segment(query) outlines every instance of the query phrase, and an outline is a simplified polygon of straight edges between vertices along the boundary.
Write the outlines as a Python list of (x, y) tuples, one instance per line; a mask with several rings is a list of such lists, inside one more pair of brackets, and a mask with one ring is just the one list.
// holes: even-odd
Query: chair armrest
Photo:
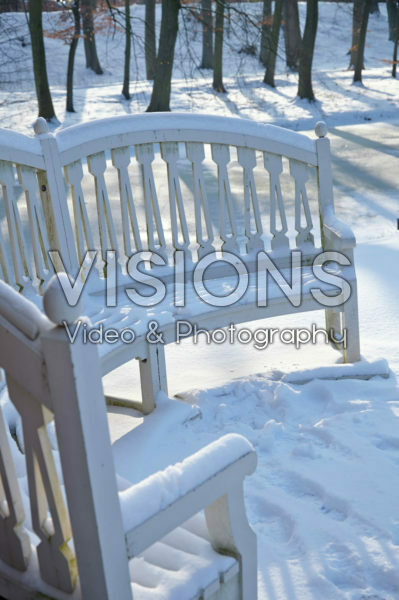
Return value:
[(230, 493), (241, 487), (244, 478), (255, 470), (257, 459), (252, 446), (243, 436), (231, 434), (222, 437), (179, 463), (152, 475), (141, 482), (119, 493), (128, 554), (129, 558), (136, 556), (152, 544), (183, 523), (193, 515)]
[(324, 215), (323, 222), (323, 232), (325, 241), (323, 245), (326, 249), (341, 250), (353, 248), (356, 246), (356, 239), (350, 227), (338, 219), (331, 210)]

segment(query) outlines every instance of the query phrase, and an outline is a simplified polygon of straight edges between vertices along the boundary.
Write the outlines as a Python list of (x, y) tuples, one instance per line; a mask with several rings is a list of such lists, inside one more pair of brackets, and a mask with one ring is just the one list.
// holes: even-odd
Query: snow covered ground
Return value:
[[(301, 130), (312, 128), (315, 120), (323, 118), (329, 126), (358, 123), (371, 120), (385, 120), (397, 115), (399, 80), (393, 80), (390, 75), (391, 67), (386, 61), (392, 60), (392, 42), (388, 42), (388, 29), (385, 3), (380, 6), (381, 14), (370, 16), (365, 54), (364, 87), (351, 85), (353, 73), (347, 70), (349, 62), (348, 51), (351, 46), (351, 4), (320, 2), (320, 16), (314, 62), (314, 89), (318, 101), (313, 104), (296, 99), (297, 75), (286, 71), (285, 64), (283, 35), (281, 35), (276, 70), (276, 88), (272, 89), (262, 83), (264, 70), (256, 57), (242, 51), (250, 46), (259, 47), (259, 30), (249, 24), (237, 11), (246, 13), (253, 22), (260, 22), (262, 9), (261, 2), (234, 4), (231, 10), (231, 25), (225, 37), (224, 62), (225, 83), (229, 95), (214, 93), (211, 86), (212, 72), (198, 69), (201, 59), (201, 43), (200, 26), (187, 9), (181, 10), (180, 23), (181, 32), (177, 42), (171, 105), (173, 110), (190, 110), (214, 114), (234, 115), (262, 122), (270, 122)], [(75, 72), (75, 102), (76, 114), (65, 114), (65, 88), (68, 47), (62, 40), (51, 37), (46, 38), (47, 65), (56, 113), (62, 127), (102, 116), (140, 112), (145, 109), (149, 101), (152, 86), (145, 80), (143, 41), (143, 5), (132, 5), (134, 37), (131, 74), (131, 101), (122, 100), (121, 92), (123, 73), (123, 33), (107, 25), (97, 36), (98, 53), (105, 73), (99, 76), (86, 69), (82, 41), (78, 44)], [(24, 14), (19, 13), (10, 16), (19, 26), (18, 36), (26, 45), (15, 44), (7, 51), (15, 56), (15, 61), (10, 61), (7, 70), (3, 66), (0, 79), (0, 126), (30, 132), (36, 109), (28, 31)], [(44, 27), (50, 35), (72, 23), (60, 13), (49, 13), (44, 20)], [(306, 2), (299, 2), (302, 26), (305, 18)], [(160, 24), (160, 5), (157, 9), (157, 23)]]
[[(398, 167), (399, 159), (398, 82), (389, 76), (392, 45), (387, 39), (386, 7), (381, 4), (381, 15), (370, 17), (363, 87), (351, 85), (352, 73), (346, 70), (351, 42), (350, 5), (320, 3), (320, 21), (315, 58), (314, 86), (318, 102), (314, 104), (296, 100), (296, 75), (285, 71), (282, 57), (277, 62), (276, 90), (262, 85), (262, 71), (256, 58), (236, 51), (254, 42), (257, 35), (235, 36), (233, 27), (225, 48), (227, 96), (212, 92), (209, 73), (197, 71), (188, 53), (199, 60), (200, 35), (192, 19), (179, 39), (172, 99), (172, 109), (233, 115), (304, 130), (310, 135), (318, 119), (326, 119), (331, 133), (337, 214), (353, 227), (358, 240), (356, 255), (358, 277), (362, 354), (370, 362), (386, 357), (391, 370), (389, 378), (330, 380), (316, 379), (301, 385), (291, 383), (281, 374), (334, 364), (339, 355), (328, 347), (307, 345), (298, 350), (288, 346), (272, 345), (262, 351), (240, 345), (222, 347), (202, 344), (194, 347), (190, 341), (167, 349), (170, 395), (176, 394), (199, 407), (201, 417), (176, 426), (188, 412), (180, 405), (161, 421), (152, 415), (132, 431), (120, 422), (117, 408), (110, 418), (114, 426), (114, 447), (118, 473), (132, 483), (148, 473), (139, 470), (140, 460), (127, 461), (123, 450), (131, 435), (137, 437), (143, 456), (148, 447), (157, 448), (157, 455), (147, 469), (152, 472), (191, 453), (224, 433), (235, 432), (245, 435), (258, 451), (259, 467), (245, 485), (249, 520), (259, 538), (259, 600), (398, 600), (399, 594), (399, 346), (398, 280), (399, 236), (395, 223), (399, 215)], [(132, 84), (132, 101), (120, 100), (123, 38), (117, 33), (113, 39), (98, 35), (99, 56), (106, 72), (101, 78), (84, 70), (82, 43), (78, 48), (75, 93), (77, 114), (64, 114), (64, 83), (67, 49), (59, 40), (47, 39), (49, 76), (61, 128), (86, 119), (142, 111), (149, 101), (150, 87), (143, 79), (142, 44), (138, 40), (131, 74), (140, 78)], [(26, 59), (9, 74), (10, 83), (0, 88), (0, 126), (30, 133), (36, 110), (29, 60), (29, 48), (25, 47)], [(128, 395), (138, 383), (131, 365), (105, 382)], [(313, 322), (314, 315), (276, 318), (256, 326), (307, 327)], [(142, 6), (134, 6), (137, 31), (142, 29)], [(259, 15), (261, 5), (253, 3), (247, 9)], [(322, 312), (315, 321), (322, 327)], [(306, 6), (300, 5), (302, 19)]]

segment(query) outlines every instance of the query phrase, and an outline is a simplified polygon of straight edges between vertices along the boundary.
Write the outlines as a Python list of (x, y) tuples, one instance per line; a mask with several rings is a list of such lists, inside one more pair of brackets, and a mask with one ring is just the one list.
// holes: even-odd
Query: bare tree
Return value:
[(312, 66), (317, 29), (318, 21), (318, 0), (308, 0), (307, 4), (306, 19), (304, 32), (300, 50), (299, 70), (298, 91), (298, 96), (301, 98), (305, 98), (311, 101), (315, 101), (315, 98), (312, 86)]
[(131, 46), (131, 28), (130, 5), (130, 0), (125, 0), (125, 42), (124, 65), (124, 78), (122, 92), (123, 95), (126, 99), (130, 99), (130, 94), (129, 90), (130, 82), (130, 68)]
[(67, 78), (67, 87), (66, 110), (68, 112), (75, 112), (73, 102), (73, 81), (74, 63), (75, 55), (80, 35), (80, 19), (79, 0), (74, 0), (72, 4), (72, 10), (74, 21), (74, 29), (68, 55)]
[(49, 87), (47, 74), (45, 48), (44, 46), (42, 22), (42, 0), (30, 0), (29, 5), (29, 27), (31, 40), (33, 67), (39, 115), (47, 120), (56, 118)]
[(86, 62), (86, 67), (92, 69), (97, 74), (104, 74), (100, 64), (97, 53), (95, 37), (93, 11), (96, 7), (96, 0), (81, 0), (81, 11), (83, 27), (84, 43)]
[(286, 62), (287, 67), (293, 70), (297, 70), (299, 61), (299, 55), (301, 43), (301, 36), (299, 20), (298, 0), (284, 0), (284, 36), (285, 40)]
[(354, 77), (353, 82), (362, 82), (362, 70), (364, 67), (364, 52), (367, 28), (371, 4), (371, 0), (364, 0), (362, 13), (362, 17), (360, 30), (359, 35), (358, 47), (356, 56)]
[(397, 64), (398, 45), (399, 37), (399, 6), (397, 2), (396, 4), (396, 15), (394, 35), (394, 45), (393, 58), (392, 77), (396, 78)]
[(263, 0), (263, 9), (262, 20), (261, 35), (260, 50), (259, 59), (262, 64), (266, 67), (268, 54), (269, 52), (271, 36), (273, 18), (272, 17), (272, 0)]
[(223, 45), (224, 23), (225, 0), (216, 0), (216, 11), (215, 34), (215, 45), (213, 65), (213, 89), (218, 92), (225, 93), (226, 91), (223, 82)]
[(275, 73), (275, 67), (278, 48), (279, 35), (280, 31), (282, 16), (282, 8), (283, 0), (275, 0), (275, 7), (273, 17), (273, 21), (270, 41), (270, 45), (266, 63), (266, 70), (264, 78), (264, 82), (272, 87), (275, 87), (274, 77)]
[(389, 31), (389, 40), (394, 41), (395, 37), (395, 32), (394, 34), (396, 19), (397, 9), (396, 4), (396, 0), (386, 0), (388, 17)]
[(173, 67), (175, 46), (178, 30), (178, 18), (180, 6), (180, 0), (162, 0), (162, 14), (159, 44), (154, 81), (151, 100), (146, 112), (166, 111), (170, 111), (171, 80)]
[(212, 0), (201, 0), (202, 40), (202, 59), (200, 68), (209, 69), (213, 68), (213, 38), (212, 15)]
[(149, 81), (154, 79), (156, 64), (156, 43), (155, 26), (156, 22), (155, 7), (155, 0), (145, 0), (145, 52), (146, 72), (146, 76)]
[(380, 0), (371, 0), (370, 14), (380, 14), (379, 6), (378, 1)]
[(352, 33), (352, 46), (350, 50), (350, 60), (349, 69), (353, 69), (355, 66), (359, 44), (359, 38), (361, 26), (363, 10), (364, 0), (354, 0), (353, 3)]

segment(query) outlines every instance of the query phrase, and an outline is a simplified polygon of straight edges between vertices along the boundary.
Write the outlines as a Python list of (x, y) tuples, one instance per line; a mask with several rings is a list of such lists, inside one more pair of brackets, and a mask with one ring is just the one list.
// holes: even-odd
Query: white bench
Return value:
[[(226, 435), (183, 461), (118, 492), (101, 380), (101, 369), (96, 348), (80, 341), (70, 345), (61, 327), (54, 326), (31, 302), (0, 281), (0, 366), (5, 371), (10, 402), (3, 395), (0, 407), (0, 596), (10, 600), (30, 600), (41, 598), (64, 600), (257, 600), (256, 538), (246, 519), (242, 486), (244, 477), (253, 472), (256, 464), (255, 452), (245, 438), (237, 435)], [(15, 434), (15, 406), (22, 421), (23, 439)], [(136, 450), (133, 435), (126, 461), (134, 460)], [(67, 321), (71, 314), (67, 307), (64, 314)], [(56, 435), (51, 427), (54, 418)]]
[[(316, 124), (316, 139), (268, 125), (264, 126), (246, 120), (185, 114), (146, 114), (101, 120), (74, 126), (51, 135), (43, 118), (35, 123), (35, 139), (0, 129), (0, 176), (8, 224), (0, 240), (1, 277), (40, 305), (40, 292), (54, 271), (47, 251), (58, 250), (63, 264), (55, 261), (57, 270), (65, 270), (75, 278), (85, 258), (79, 281), (88, 271), (88, 265), (97, 251), (97, 261), (90, 274), (84, 309), (94, 324), (102, 323), (104, 327), (131, 327), (137, 336), (133, 344), (103, 344), (99, 347), (103, 375), (132, 359), (139, 359), (142, 387), (142, 403), (130, 403), (146, 412), (152, 411), (158, 391), (168, 391), (163, 346), (176, 341), (176, 320), (186, 320), (208, 330), (295, 312), (325, 309), (327, 329), (333, 328), (337, 341), (346, 328), (348, 345), (344, 350), (344, 362), (360, 361), (356, 276), (353, 257), (355, 239), (350, 229), (334, 216), (330, 147), (325, 123)], [(227, 259), (248, 275), (248, 290), (238, 302), (228, 306), (213, 306), (204, 302), (193, 285), (193, 274), (206, 256), (216, 252), (217, 265), (205, 271), (207, 279), (222, 282), (224, 293), (232, 293), (237, 283)], [(321, 251), (341, 263), (336, 273), (350, 283), (351, 295), (346, 301), (342, 289), (315, 276)], [(160, 278), (167, 285), (164, 299), (155, 307), (136, 306), (124, 291), (128, 287), (148, 296), (151, 275)], [(129, 257), (143, 250), (150, 264), (140, 265), (145, 274), (135, 284), (125, 271)], [(265, 300), (266, 278), (257, 281), (257, 266), (264, 277), (271, 260), (285, 279), (270, 282)], [(150, 320), (158, 321), (164, 343), (150, 344), (146, 337)], [(175, 285), (173, 264), (184, 262), (186, 272)], [(299, 303), (295, 285), (290, 290), (290, 280), (298, 271), (302, 295)], [(105, 309), (105, 273), (108, 277), (108, 300), (116, 306)], [(15, 185), (15, 172), (25, 196), (16, 200), (20, 191)], [(291, 269), (291, 261), (300, 260), (303, 269)], [(326, 303), (314, 290), (324, 293), (331, 301)], [(186, 307), (179, 306), (186, 295)]]

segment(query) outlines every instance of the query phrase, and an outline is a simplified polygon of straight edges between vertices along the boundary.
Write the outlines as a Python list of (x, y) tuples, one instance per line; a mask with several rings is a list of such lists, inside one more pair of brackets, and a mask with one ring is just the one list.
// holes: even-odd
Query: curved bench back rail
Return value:
[[(47, 251), (58, 250), (63, 264), (55, 266), (75, 275), (88, 250), (96, 250), (98, 254), (97, 267), (102, 274), (106, 266), (109, 250), (117, 250), (120, 268), (125, 272), (127, 259), (136, 251), (147, 250), (157, 253), (171, 264), (175, 250), (185, 250), (186, 264), (195, 263), (206, 254), (215, 250), (228, 251), (250, 259), (257, 251), (265, 249), (279, 264), (286, 263), (290, 248), (298, 248), (310, 257), (320, 245), (320, 219), (333, 204), (328, 139), (312, 140), (303, 135), (269, 125), (261, 125), (247, 120), (200, 115), (159, 113), (105, 119), (71, 127), (52, 135), (42, 118), (35, 123), (36, 139), (0, 129), (0, 174), (6, 217), (0, 241), (0, 266), (2, 279), (27, 292), (33, 284), (39, 291), (54, 269)], [(319, 202), (310, 202), (311, 190), (319, 194)]]
[[(311, 211), (307, 187), (313, 166), (315, 183), (318, 162), (315, 142), (299, 134), (238, 119), (182, 114), (158, 114), (108, 119), (72, 127), (58, 133), (56, 137), (61, 161), (71, 194), (77, 254), (81, 263), (87, 249), (100, 249), (103, 262), (107, 260), (106, 250), (118, 250), (123, 265), (133, 252), (145, 249), (157, 253), (170, 263), (175, 250), (185, 250), (188, 262), (195, 262), (206, 254), (215, 250), (229, 251), (243, 256), (262, 249), (282, 255), (291, 247), (300, 248), (310, 254), (314, 249), (314, 230), (319, 228), (319, 209)], [(287, 161), (286, 171), (292, 182), (288, 197), (284, 199), (281, 182), (285, 157)], [(291, 221), (286, 217), (289, 209), (294, 216)]]

